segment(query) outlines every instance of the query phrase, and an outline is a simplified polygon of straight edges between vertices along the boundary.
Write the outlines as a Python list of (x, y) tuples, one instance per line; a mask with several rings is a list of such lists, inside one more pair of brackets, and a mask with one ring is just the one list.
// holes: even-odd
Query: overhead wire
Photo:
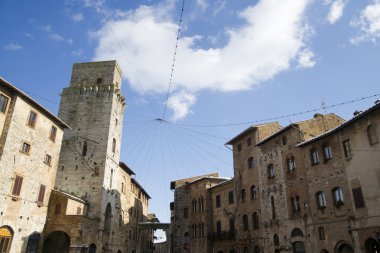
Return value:
[(351, 100), (331, 105), (326, 106), (325, 104), (323, 108), (316, 108), (304, 111), (279, 116), (257, 120), (249, 121), (238, 122), (225, 124), (211, 124), (207, 125), (187, 124), (180, 124), (181, 126), (194, 127), (208, 128), (215, 127), (227, 127), (232, 126), (245, 125), (259, 123), (268, 122), (272, 121), (301, 115), (319, 111), (322, 110), (329, 109), (360, 101), (375, 97), (380, 96), (380, 92), (372, 95)]
[(164, 109), (161, 117), (164, 121), (167, 108), (168, 102), (170, 95), (173, 77), (174, 72), (174, 68), (176, 59), (177, 52), (179, 39), (181, 34), (181, 29), (183, 16), (185, 3), (185, 0), (182, 0), (182, 5), (178, 27), (176, 40), (174, 52), (172, 62), (171, 71), (169, 81), (168, 88), (165, 101)]

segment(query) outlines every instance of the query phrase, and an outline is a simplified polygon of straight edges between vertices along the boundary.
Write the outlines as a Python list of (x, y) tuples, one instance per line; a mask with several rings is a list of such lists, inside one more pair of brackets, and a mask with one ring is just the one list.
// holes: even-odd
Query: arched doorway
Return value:
[(70, 241), (70, 237), (65, 232), (61, 231), (57, 231), (50, 233), (46, 238), (43, 245), (43, 253), (69, 253)]
[(352, 247), (347, 243), (343, 241), (337, 243), (335, 249), (335, 253), (354, 253), (354, 251)]
[(97, 248), (95, 244), (91, 244), (89, 247), (89, 253), (96, 253), (96, 250)]
[(292, 247), (293, 251), (291, 252), (296, 253), (305, 253), (305, 247), (304, 242), (298, 241), (293, 243), (292, 242)]
[(368, 253), (379, 253), (380, 251), (380, 245), (378, 241), (372, 238), (368, 238), (365, 242), (365, 252)]
[(38, 232), (34, 232), (29, 236), (26, 251), (26, 253), (37, 253), (38, 249), (38, 245), (41, 238), (40, 234)]
[(9, 253), (12, 241), (13, 235), (13, 231), (10, 227), (6, 226), (2, 226), (4, 227), (0, 227), (0, 252), (3, 253)]

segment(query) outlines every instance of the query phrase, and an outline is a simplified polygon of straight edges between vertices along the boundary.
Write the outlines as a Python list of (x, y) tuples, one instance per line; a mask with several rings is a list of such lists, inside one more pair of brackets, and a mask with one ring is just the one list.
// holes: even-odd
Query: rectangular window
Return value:
[(232, 217), (229, 221), (229, 230), (231, 231), (235, 231), (235, 225), (234, 220)]
[(14, 182), (13, 188), (12, 191), (12, 195), (14, 196), (18, 196), (20, 195), (23, 179), (23, 177), (21, 176), (16, 175)]
[(284, 136), (282, 138), (282, 145), (286, 145), (287, 143), (287, 138), (288, 137)]
[(30, 150), (30, 144), (29, 144), (25, 142), (24, 142), (22, 146), (21, 151), (22, 153), (29, 154)]
[(219, 238), (221, 235), (221, 221), (217, 221), (216, 223), (216, 227), (217, 235)]
[(7, 108), (8, 102), (8, 98), (5, 96), (1, 94), (0, 95), (0, 112), (5, 113)]
[(36, 123), (37, 118), (37, 114), (35, 112), (31, 111), (29, 115), (28, 122), (27, 124), (31, 127), (34, 128)]
[(251, 146), (252, 143), (251, 138), (248, 138), (247, 141), (247, 146)]
[(38, 202), (42, 204), (43, 203), (45, 194), (46, 186), (41, 184), (40, 186), (37, 202)]
[(319, 164), (319, 154), (317, 150), (313, 149), (311, 152), (311, 163), (312, 165), (316, 165)]
[(44, 163), (50, 166), (51, 164), (52, 157), (50, 155), (46, 154), (45, 158)]
[(327, 145), (323, 146), (324, 161), (326, 162), (327, 161), (331, 159), (332, 159), (332, 154), (331, 147)]
[(238, 153), (239, 152), (242, 150), (242, 145), (240, 142), (237, 146)]
[(234, 202), (234, 196), (233, 191), (229, 191), (228, 194), (228, 202), (229, 204), (233, 204)]
[(319, 236), (320, 241), (321, 240), (325, 240), (325, 234), (324, 227), (320, 227), (318, 228)]
[(353, 195), (355, 206), (357, 208), (364, 208), (365, 206), (363, 195), (361, 187), (356, 188), (352, 189)]
[(221, 200), (220, 195), (216, 195), (216, 207), (220, 207), (221, 205)]
[(186, 206), (184, 209), (184, 218), (186, 218), (187, 220), (188, 216), (188, 212), (189, 210)]
[(56, 139), (57, 129), (55, 126), (52, 126), (51, 129), (49, 139), (54, 142), (55, 142)]
[(343, 141), (343, 144), (344, 154), (346, 158), (353, 156), (352, 155), (350, 141), (348, 138), (347, 140)]

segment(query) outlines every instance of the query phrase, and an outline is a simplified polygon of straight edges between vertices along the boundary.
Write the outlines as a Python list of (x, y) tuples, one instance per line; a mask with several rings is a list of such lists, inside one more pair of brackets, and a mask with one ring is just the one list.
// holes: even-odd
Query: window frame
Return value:
[(274, 179), (276, 175), (274, 166), (272, 163), (268, 165), (267, 168), (267, 173), (268, 179)]
[(45, 156), (44, 163), (49, 166), (51, 166), (52, 158), (52, 156), (48, 154), (45, 154)]
[(41, 206), (42, 206), (44, 201), (46, 190), (46, 186), (42, 184), (40, 184), (39, 190), (37, 198), (37, 203)]
[(221, 206), (221, 197), (219, 194), (215, 196), (215, 206), (216, 208), (220, 208)]
[(331, 146), (327, 143), (326, 143), (322, 145), (323, 154), (324, 162), (328, 162), (327, 161), (332, 159), (333, 158)]
[(334, 187), (332, 190), (332, 192), (334, 203), (336, 207), (340, 207), (340, 206), (344, 205), (344, 196), (343, 191), (341, 187)]
[(0, 93), (0, 113), (4, 113), (5, 114), (7, 110), (9, 102), (9, 100), (10, 100), (8, 96), (6, 96), (2, 93)]
[(58, 131), (57, 127), (56, 127), (53, 125), (52, 125), (50, 130), (49, 139), (53, 142), (57, 141), (56, 140), (57, 131)]
[(318, 148), (313, 148), (310, 150), (310, 154), (311, 164), (313, 166), (318, 165), (320, 162), (319, 153), (317, 149)]
[(296, 168), (295, 157), (293, 155), (289, 155), (287, 159), (286, 158), (287, 170), (288, 173), (292, 173), (295, 172)]
[(249, 227), (248, 217), (245, 213), (242, 217), (243, 229), (244, 231), (248, 231)]
[(248, 158), (247, 163), (248, 169), (253, 169), (255, 166), (254, 162), (254, 158), (252, 156)]
[(31, 144), (27, 142), (24, 141), (21, 146), (20, 152), (24, 154), (29, 155), (30, 153), (31, 148)]
[(345, 158), (349, 158), (352, 157), (352, 152), (351, 145), (349, 137), (348, 139), (345, 139), (342, 143), (343, 145), (343, 149)]
[(229, 191), (228, 194), (228, 204), (233, 204), (234, 202), (234, 192), (233, 191)]
[(255, 185), (251, 185), (250, 190), (251, 195), (251, 199), (254, 200), (257, 198), (257, 190)]
[[(27, 121), (27, 125), (32, 128), (35, 129), (37, 121), (38, 116), (37, 112), (36, 112), (33, 110), (32, 109), (29, 113), (28, 119)], [(30, 116), (35, 115), (34, 119)]]
[(318, 191), (320, 192), (317, 192), (315, 196), (316, 196), (317, 206), (318, 209), (323, 210), (326, 208), (327, 208), (326, 194), (322, 191)]

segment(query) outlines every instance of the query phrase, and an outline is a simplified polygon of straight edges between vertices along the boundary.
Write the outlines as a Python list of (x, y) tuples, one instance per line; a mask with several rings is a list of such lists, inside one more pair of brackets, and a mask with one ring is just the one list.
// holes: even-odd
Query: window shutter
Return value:
[(12, 192), (12, 195), (17, 196), (19, 196), (21, 191), (22, 181), (23, 183), (23, 177), (19, 176), (16, 176), (15, 181)]
[(40, 189), (38, 197), (38, 202), (42, 203), (44, 200), (44, 198), (46, 186), (41, 184), (40, 187)]
[(355, 205), (356, 208), (361, 208), (365, 207), (364, 199), (363, 196), (362, 192), (361, 187), (356, 188), (352, 189)]

